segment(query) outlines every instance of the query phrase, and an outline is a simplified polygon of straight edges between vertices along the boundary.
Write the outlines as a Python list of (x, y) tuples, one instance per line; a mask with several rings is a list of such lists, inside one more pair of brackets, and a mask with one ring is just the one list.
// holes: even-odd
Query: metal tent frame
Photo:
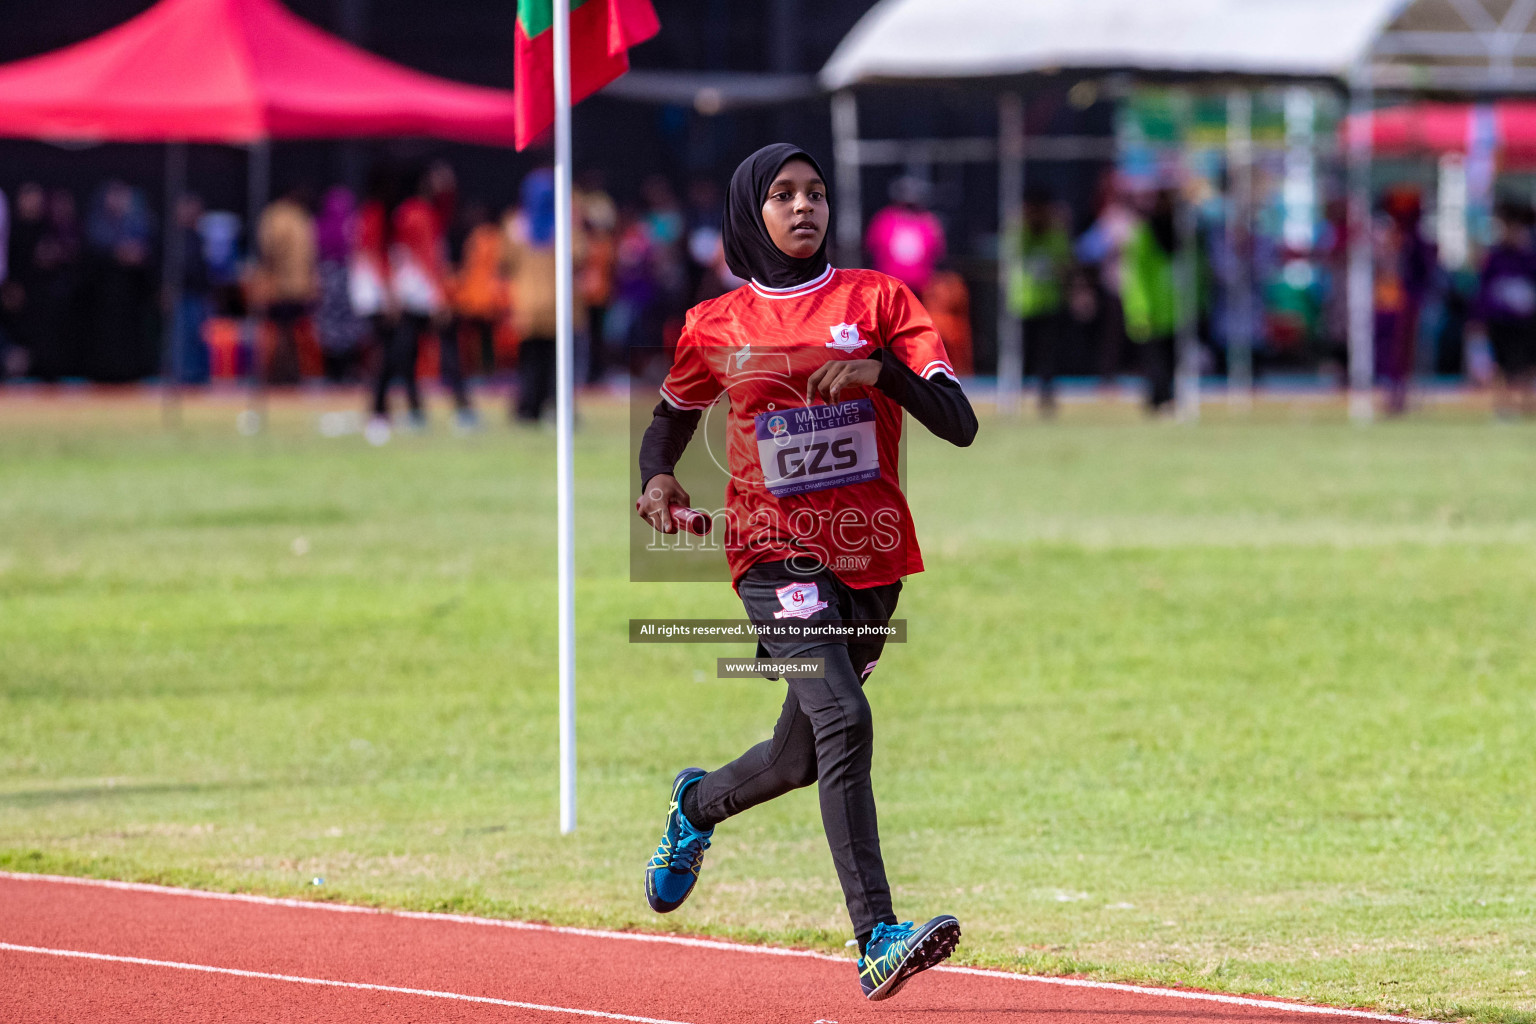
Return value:
[[(1369, 113), (1381, 98), (1407, 95), (1536, 93), (1536, 0), (1165, 0), (1155, 5), (1128, 0), (884, 0), (861, 20), (822, 70), (822, 84), (832, 91), (839, 189), (857, 200), (859, 168), (920, 152), (938, 159), (997, 160), (1003, 196), (998, 214), (1001, 238), (1020, 221), (1024, 157), (1049, 160), (1051, 141), (1024, 137), (1015, 82), (1025, 75), (1126, 72), (1182, 80), (1328, 83), (1348, 89), (1352, 114)], [(852, 88), (887, 83), (960, 79), (999, 81), (997, 140), (860, 140)], [(1374, 417), (1370, 175), (1373, 155), (1368, 131), (1350, 136), (1346, 152), (1351, 232), (1348, 279), (1350, 412), (1362, 423)], [(999, 311), (999, 407), (1016, 411), (1024, 341), (1015, 323)], [(1229, 159), (1242, 171), (1252, 166), (1251, 111), (1241, 89), (1229, 97)], [(844, 202), (837, 235), (846, 258), (858, 238), (857, 202)], [(1186, 361), (1182, 371), (1180, 408), (1188, 419), (1199, 409)], [(1241, 344), (1230, 383), (1246, 388), (1251, 364)], [(1245, 199), (1246, 174), (1233, 175), (1237, 202)], [(999, 285), (1005, 290), (1014, 267), (1000, 266)]]
[(1022, 229), (1026, 161), (1112, 159), (1116, 150), (1114, 139), (1094, 136), (1026, 136), (1023, 96), (1016, 90), (1003, 90), (997, 97), (998, 137), (892, 139), (860, 139), (858, 132), (857, 98), (851, 89), (842, 89), (832, 96), (835, 178), (839, 199), (835, 239), (840, 262), (849, 266), (858, 264), (862, 247), (862, 172), (866, 167), (956, 163), (996, 163), (1000, 184), (999, 197), (998, 330), (998, 407), (1011, 414), (1018, 412), (1024, 366), (1023, 324), (1007, 312), (1006, 296), (1011, 281), (1022, 265), (1022, 257), (1003, 242)]

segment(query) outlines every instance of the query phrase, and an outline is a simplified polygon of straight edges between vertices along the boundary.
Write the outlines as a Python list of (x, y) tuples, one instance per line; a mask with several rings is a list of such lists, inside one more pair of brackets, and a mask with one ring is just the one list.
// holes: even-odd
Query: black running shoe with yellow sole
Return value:
[(861, 986), (867, 999), (874, 1001), (886, 999), (896, 994), (913, 976), (946, 960), (955, 950), (961, 935), (959, 922), (952, 915), (941, 915), (916, 928), (911, 921), (892, 926), (881, 922), (875, 926), (864, 956), (858, 962)]

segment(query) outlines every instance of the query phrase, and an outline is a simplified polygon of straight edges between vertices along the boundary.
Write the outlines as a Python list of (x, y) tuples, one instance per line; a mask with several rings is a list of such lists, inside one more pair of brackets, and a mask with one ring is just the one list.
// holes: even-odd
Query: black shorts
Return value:
[(1487, 325), (1487, 332), (1496, 365), (1506, 377), (1519, 375), (1536, 369), (1536, 319), (1504, 321), (1490, 321)]
[[(792, 570), (786, 561), (757, 563), (738, 580), (737, 590), (751, 622), (768, 626), (805, 622), (887, 623), (894, 613), (902, 586), (901, 581), (871, 588), (856, 589), (850, 587), (824, 566), (808, 574)], [(831, 638), (795, 639), (760, 637), (756, 657), (779, 659), (796, 657), (820, 645), (837, 644), (846, 646), (854, 669), (861, 679), (874, 669), (887, 639), (883, 635), (862, 639)]]

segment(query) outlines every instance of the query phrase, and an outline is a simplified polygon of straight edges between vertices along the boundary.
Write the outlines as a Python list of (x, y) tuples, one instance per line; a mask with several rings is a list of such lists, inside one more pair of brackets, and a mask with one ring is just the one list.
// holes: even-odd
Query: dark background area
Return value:
[[(577, 167), (603, 166), (616, 196), (633, 199), (645, 175), (662, 172), (682, 184), (692, 175), (726, 173), (745, 152), (776, 135), (804, 138), (804, 145), (827, 149), (829, 114), (824, 99), (775, 111), (704, 117), (685, 107), (664, 107), (595, 98), (576, 109), (575, 134)], [(663, 33), (631, 54), (634, 68), (815, 73), (873, 0), (786, 0), (749, 4), (733, 0), (657, 0)], [(299, 15), (378, 54), (429, 73), (477, 84), (511, 89), (513, 78), (515, 2), (498, 0), (289, 0), (288, 6)], [(445, 156), (459, 169), (465, 195), (500, 204), (511, 199), (524, 172), (550, 159), (547, 150), (524, 153), (415, 140), (358, 143), (308, 142), (274, 144), (273, 185), (278, 191), (299, 180), (314, 185), (360, 177), (370, 162), (382, 156), (409, 161)], [(102, 178), (115, 174), (159, 198), (163, 163), (161, 147), (112, 144), (73, 150), (38, 142), (0, 140), (0, 187), (12, 188), (27, 177), (75, 188), (84, 200)], [(0, 61), (10, 61), (56, 49), (95, 35), (149, 8), (149, 0), (0, 0)], [(191, 155), (192, 185), (216, 206), (244, 210), (245, 153), (230, 147), (196, 146)]]
[[(600, 167), (619, 201), (636, 201), (641, 183), (649, 174), (666, 174), (680, 189), (694, 176), (724, 179), (743, 156), (768, 140), (789, 139), (831, 158), (830, 113), (825, 96), (770, 109), (739, 110), (708, 117), (687, 106), (636, 103), (598, 96), (579, 106), (574, 114), (576, 168)], [(874, 0), (655, 0), (663, 32), (631, 53), (635, 69), (816, 73)], [(515, 2), (499, 0), (288, 0), (292, 11), (383, 56), (434, 75), (510, 89), (513, 79)], [(446, 156), (458, 170), (464, 196), (499, 206), (513, 199), (523, 173), (551, 159), (548, 150), (512, 151), (417, 140), (370, 142), (282, 142), (273, 145), (273, 189), (347, 181), (359, 186), (370, 163), (381, 158), (411, 162)], [(163, 186), (163, 147), (119, 144), (69, 148), (39, 142), (0, 139), (0, 188), (29, 179), (74, 188), (82, 202), (109, 175), (144, 189), (158, 207)], [(861, 97), (861, 127), (872, 137), (992, 135), (996, 124), (990, 89), (939, 88), (867, 90)], [(30, 56), (89, 38), (149, 8), (149, 0), (0, 0), (0, 63)], [(995, 229), (995, 170), (985, 165), (934, 168), (935, 201), (959, 250)], [(215, 207), (245, 211), (247, 155), (232, 146), (192, 146), (190, 185)], [(1029, 111), (1032, 131), (1109, 131), (1109, 105), (1079, 113), (1065, 103), (1065, 89), (1048, 85), (1033, 90)], [(1031, 168), (1031, 181), (1048, 182), (1077, 208), (1088, 202), (1092, 168), (1043, 165)], [(896, 168), (867, 171), (863, 188), (868, 213), (883, 203), (889, 181), (903, 172)]]
[[(578, 106), (574, 114), (575, 169), (601, 168), (609, 191), (622, 203), (638, 203), (641, 184), (652, 174), (666, 175), (681, 194), (695, 177), (724, 182), (741, 157), (771, 140), (792, 140), (831, 161), (830, 98), (823, 95), (776, 107), (730, 110), (710, 117), (689, 106), (643, 103), (598, 96)], [(663, 25), (659, 36), (631, 52), (636, 70), (754, 72), (815, 75), (874, 0), (653, 0)], [(286, 0), (295, 13), (386, 58), (429, 73), (476, 84), (510, 89), (513, 81), (515, 1), (508, 0)], [(459, 173), (461, 199), (500, 208), (513, 201), (523, 175), (552, 159), (547, 147), (523, 152), (419, 140), (279, 142), (272, 145), (272, 195), (302, 184), (314, 193), (339, 180), (360, 189), (373, 162), (409, 165), (446, 157)], [(991, 164), (953, 164), (910, 169), (933, 180), (932, 205), (946, 224), (951, 252), (971, 283), (977, 364), (989, 367), (995, 350), (995, 236), (998, 206), (996, 169)], [(28, 180), (71, 189), (85, 210), (100, 183), (113, 176), (144, 190), (158, 218), (163, 202), (165, 149), (161, 146), (113, 144), (78, 147), (0, 138), (0, 189)], [(994, 136), (996, 129), (995, 87), (983, 82), (973, 86), (888, 87), (860, 90), (860, 133), (867, 138)], [(38, 54), (96, 35), (150, 7), (151, 0), (0, 0), (0, 63)], [(1028, 130), (1036, 134), (1109, 134), (1113, 124), (1113, 104), (1100, 102), (1081, 110), (1067, 102), (1068, 81), (1045, 79), (1025, 84)], [(248, 159), (245, 149), (199, 144), (189, 148), (189, 186), (212, 207), (246, 212)], [(1102, 168), (1092, 163), (1030, 163), (1027, 178), (1070, 205), (1080, 228), (1086, 226)], [(868, 167), (862, 176), (864, 218), (885, 204), (889, 185), (909, 167)]]

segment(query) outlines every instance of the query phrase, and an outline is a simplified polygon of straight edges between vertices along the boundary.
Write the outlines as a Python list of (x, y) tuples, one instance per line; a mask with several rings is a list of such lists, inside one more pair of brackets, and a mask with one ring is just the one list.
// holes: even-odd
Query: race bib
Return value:
[(857, 399), (837, 404), (764, 412), (754, 418), (758, 451), (767, 490), (777, 498), (869, 481), (880, 477), (874, 406), (870, 399)]

